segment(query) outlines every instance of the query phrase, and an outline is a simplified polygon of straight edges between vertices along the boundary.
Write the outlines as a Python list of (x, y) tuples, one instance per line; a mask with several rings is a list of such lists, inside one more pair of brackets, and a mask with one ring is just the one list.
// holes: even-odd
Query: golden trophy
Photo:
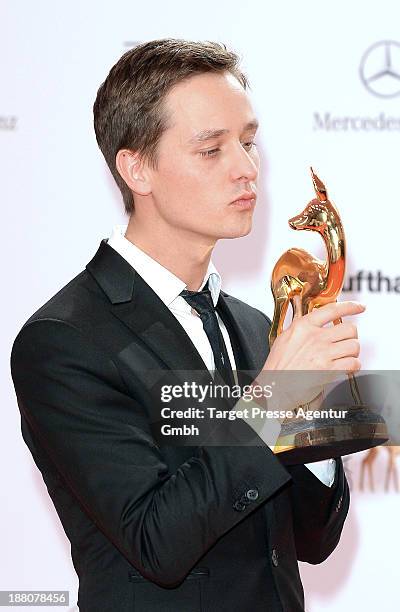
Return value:
[[(301, 316), (310, 313), (312, 309), (337, 300), (344, 282), (346, 245), (342, 223), (337, 209), (329, 199), (325, 186), (311, 168), (311, 172), (316, 198), (309, 202), (302, 213), (290, 219), (289, 224), (292, 229), (315, 231), (323, 238), (327, 254), (327, 261), (319, 260), (303, 249), (293, 248), (286, 251), (275, 264), (272, 275), (271, 284), (275, 307), (269, 338), (270, 348), (276, 338), (282, 331), (289, 304), (291, 304), (293, 316), (301, 308)], [(352, 402), (339, 408), (348, 410), (344, 419), (328, 418), (307, 420), (295, 417), (300, 405), (294, 408), (294, 417), (283, 422), (274, 451), (287, 464), (306, 463), (349, 454), (377, 446), (386, 442), (389, 438), (385, 420), (366, 406), (361, 399), (356, 377), (352, 373), (348, 373)], [(340, 318), (334, 324), (342, 323)]]

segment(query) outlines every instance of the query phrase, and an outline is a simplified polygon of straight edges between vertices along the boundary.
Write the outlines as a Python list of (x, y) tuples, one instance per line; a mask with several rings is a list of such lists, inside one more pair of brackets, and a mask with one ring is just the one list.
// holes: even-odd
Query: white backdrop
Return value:
[[(169, 36), (222, 41), (240, 53), (252, 87), (252, 98), (262, 125), (258, 141), (262, 164), (259, 201), (252, 235), (235, 242), (223, 241), (216, 249), (215, 262), (223, 277), (223, 289), (272, 314), (269, 280), (273, 265), (284, 249), (296, 245), (322, 253), (317, 237), (291, 232), (286, 219), (301, 211), (313, 194), (308, 169), (311, 163), (325, 182), (342, 215), (348, 242), (348, 278), (361, 270), (390, 277), (391, 289), (371, 290), (365, 281), (351, 296), (368, 304), (359, 322), (363, 368), (396, 369), (398, 364), (400, 279), (398, 247), (400, 96), (400, 59), (399, 2), (363, 3), (347, 0), (290, 2), (203, 0), (198, 4), (173, 1), (141, 3), (126, 0), (71, 2), (2, 0), (0, 27), (1, 88), (0, 105), (0, 190), (2, 209), (1, 271), (3, 280), (1, 378), (2, 406), (0, 538), (1, 562), (0, 589), (70, 590), (72, 608), (76, 602), (77, 580), (70, 561), (68, 543), (39, 474), (19, 433), (19, 416), (9, 370), (9, 357), (13, 338), (26, 318), (83, 268), (114, 224), (126, 222), (119, 193), (97, 148), (92, 125), (92, 105), (98, 88), (111, 66), (134, 42)], [(397, 555), (400, 496), (393, 486), (387, 492), (382, 488), (390, 454), (380, 448), (374, 461), (375, 491), (359, 489), (361, 453), (345, 460), (352, 493), (351, 510), (338, 548), (322, 566), (301, 565), (308, 611), (375, 611), (378, 606), (397, 608), (399, 571)], [(387, 54), (381, 41), (392, 41)]]

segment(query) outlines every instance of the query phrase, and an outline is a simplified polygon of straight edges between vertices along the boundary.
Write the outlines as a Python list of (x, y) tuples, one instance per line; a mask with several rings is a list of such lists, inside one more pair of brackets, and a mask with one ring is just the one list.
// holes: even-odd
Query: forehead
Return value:
[(170, 118), (171, 130), (188, 138), (205, 129), (238, 129), (255, 118), (250, 99), (243, 87), (232, 74), (227, 72), (222, 74), (206, 73), (192, 77), (174, 86), (165, 98), (165, 108)]

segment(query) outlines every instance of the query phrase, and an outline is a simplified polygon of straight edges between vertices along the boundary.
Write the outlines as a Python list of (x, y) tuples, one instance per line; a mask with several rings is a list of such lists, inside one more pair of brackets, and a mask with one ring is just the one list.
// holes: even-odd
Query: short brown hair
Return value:
[(126, 148), (139, 152), (141, 156), (147, 160), (153, 168), (157, 169), (157, 145), (163, 133), (168, 128), (168, 118), (163, 110), (163, 102), (170, 89), (178, 83), (194, 75), (208, 72), (221, 73), (227, 71), (234, 75), (246, 90), (249, 81), (239, 68), (239, 56), (226, 48), (225, 44), (213, 42), (196, 42), (177, 39), (160, 39), (141, 44), (126, 52), (111, 69), (105, 81), (99, 88), (93, 109), (96, 139), (114, 178), (122, 193), (126, 212), (130, 214), (134, 209), (133, 195), (116, 168), (116, 155), (119, 149)]

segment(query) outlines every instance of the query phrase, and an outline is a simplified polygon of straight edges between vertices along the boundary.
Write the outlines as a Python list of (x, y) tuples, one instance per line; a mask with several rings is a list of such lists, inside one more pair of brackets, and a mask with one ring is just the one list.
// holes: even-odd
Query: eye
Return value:
[(255, 142), (253, 141), (248, 142), (242, 143), (243, 147), (249, 150), (253, 149), (252, 148), (257, 146)]
[(200, 154), (201, 157), (208, 158), (216, 156), (217, 152), (221, 150), (218, 148), (216, 148), (211, 150), (205, 151), (201, 151)]

